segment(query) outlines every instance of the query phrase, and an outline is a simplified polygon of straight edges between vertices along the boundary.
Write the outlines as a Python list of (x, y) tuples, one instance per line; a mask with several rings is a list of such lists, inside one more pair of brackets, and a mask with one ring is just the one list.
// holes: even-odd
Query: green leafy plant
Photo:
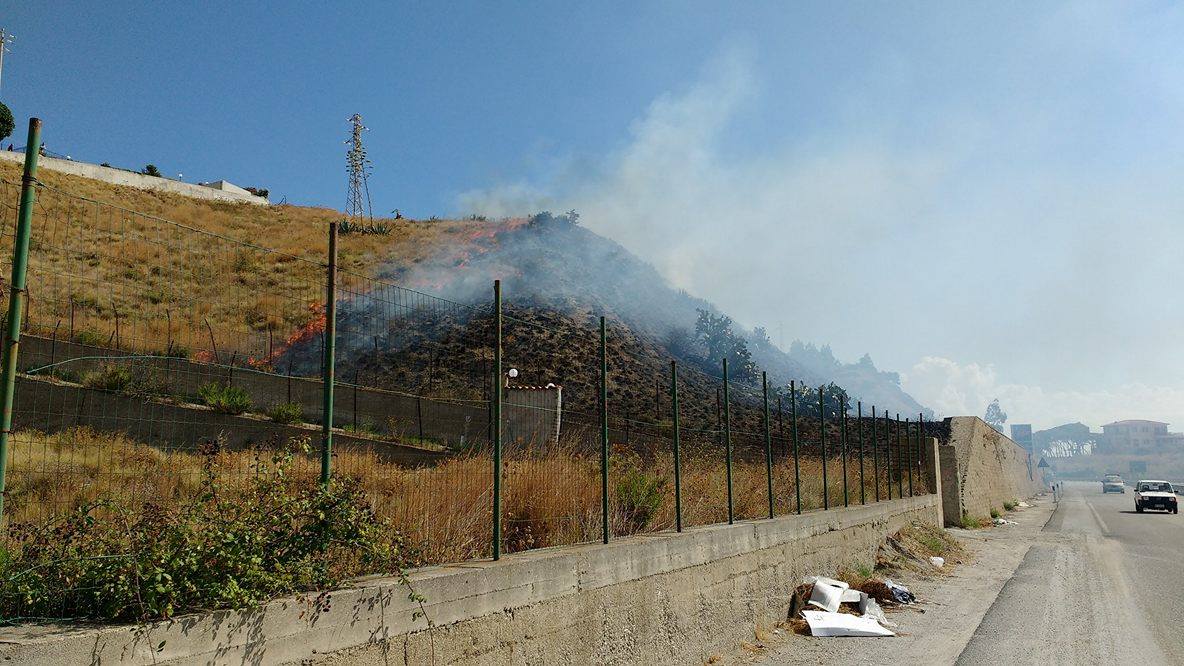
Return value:
[(82, 385), (91, 388), (116, 392), (123, 392), (131, 386), (133, 381), (132, 374), (127, 366), (107, 363), (102, 365), (97, 369), (84, 373), (81, 380)]
[(403, 537), (376, 516), (358, 481), (335, 478), (328, 486), (293, 474), (294, 452), (309, 450), (307, 438), (276, 449), (268, 461), (257, 457), (251, 474), (229, 482), (221, 475), (216, 454), (208, 454), (200, 490), (186, 504), (162, 506), (101, 499), (44, 523), (13, 525), (7, 551), (0, 553), (0, 618), (81, 618), (106, 621), (139, 621), (170, 617), (182, 612), (256, 606), (274, 597), (327, 589), (363, 572), (403, 575)]
[(101, 346), (105, 345), (107, 338), (101, 334), (90, 329), (82, 329), (75, 332), (74, 337), (74, 341), (82, 345), (93, 346)]
[(370, 436), (377, 436), (379, 433), (377, 425), (372, 421), (368, 419), (363, 419), (356, 424), (351, 423), (342, 427), (342, 430), (355, 434)]
[(303, 423), (303, 407), (298, 403), (276, 403), (267, 408), (266, 415), (274, 421), (278, 423), (287, 424)]
[(985, 521), (981, 519), (973, 517), (968, 514), (963, 514), (960, 524), (963, 529), (979, 529), (985, 526)]
[(666, 479), (633, 467), (624, 472), (616, 483), (616, 509), (622, 515), (630, 532), (640, 531), (646, 529), (661, 507)]
[(1000, 518), (1001, 514), (999, 510), (995, 508), (992, 507), (990, 511), (990, 515), (992, 519), (995, 519)]
[(216, 411), (231, 414), (240, 414), (251, 409), (252, 403), (250, 396), (246, 391), (240, 388), (215, 382), (210, 382), (199, 387), (198, 396), (203, 403)]
[(1009, 511), (1014, 511), (1018, 504), (1017, 500), (1004, 501), (1004, 506), (1005, 510)]
[(161, 177), (162, 175), (158, 168), (153, 164), (147, 164), (141, 172), (142, 174), (155, 177)]

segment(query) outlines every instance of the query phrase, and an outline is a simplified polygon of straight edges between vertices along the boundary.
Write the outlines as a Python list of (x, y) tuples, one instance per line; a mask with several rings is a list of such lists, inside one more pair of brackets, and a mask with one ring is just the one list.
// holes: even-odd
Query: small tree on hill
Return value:
[(154, 164), (147, 164), (143, 169), (141, 173), (145, 175), (157, 177), (161, 177), (161, 174), (158, 169)]
[(11, 136), (14, 129), (14, 120), (10, 109), (4, 104), (0, 102), (0, 142)]
[(732, 376), (742, 380), (750, 380), (756, 378), (757, 368), (751, 357), (746, 341), (732, 330), (732, 319), (724, 315), (717, 315), (705, 309), (699, 309), (695, 332), (706, 350), (708, 363), (713, 366), (718, 366), (724, 358), (728, 359)]
[(1004, 425), (1008, 419), (1008, 415), (1001, 408), (997, 398), (991, 402), (986, 411), (984, 418), (985, 422), (1000, 433), (1004, 433)]

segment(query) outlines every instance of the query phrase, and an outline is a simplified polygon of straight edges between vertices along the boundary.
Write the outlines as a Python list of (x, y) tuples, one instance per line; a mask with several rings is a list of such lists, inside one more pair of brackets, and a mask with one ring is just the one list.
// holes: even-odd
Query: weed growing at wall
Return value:
[(199, 387), (198, 396), (202, 403), (217, 411), (232, 414), (240, 414), (251, 409), (252, 402), (248, 393), (243, 389), (214, 382), (210, 382)]
[(303, 413), (303, 407), (298, 403), (278, 403), (270, 406), (266, 411), (266, 415), (274, 421), (278, 423), (287, 424), (294, 424), (303, 422), (304, 418)]

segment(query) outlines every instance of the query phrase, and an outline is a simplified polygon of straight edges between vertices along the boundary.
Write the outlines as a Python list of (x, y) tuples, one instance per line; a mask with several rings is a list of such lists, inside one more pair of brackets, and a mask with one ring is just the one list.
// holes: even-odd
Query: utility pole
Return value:
[(4, 54), (8, 49), (8, 44), (12, 43), (15, 38), (12, 34), (7, 32), (4, 28), (0, 28), (0, 83), (2, 83), (3, 59)]
[(346, 219), (352, 226), (372, 223), (372, 210), (368, 188), (368, 174), (371, 163), (362, 142), (362, 132), (367, 129), (362, 123), (362, 116), (356, 113), (350, 117), (351, 136), (345, 143), (351, 147), (347, 152), (347, 164), (349, 180), (346, 210)]

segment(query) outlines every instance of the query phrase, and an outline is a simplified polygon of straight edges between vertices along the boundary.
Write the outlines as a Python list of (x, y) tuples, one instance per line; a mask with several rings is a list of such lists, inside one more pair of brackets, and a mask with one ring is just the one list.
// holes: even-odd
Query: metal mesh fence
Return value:
[[(640, 533), (867, 503), (927, 492), (921, 478), (920, 427), (842, 402), (835, 406), (823, 389), (767, 385), (752, 367), (724, 369), (706, 361), (674, 365), (619, 322), (606, 320), (603, 343), (597, 312), (563, 316), (530, 301), (494, 300), (493, 290), (460, 302), (405, 288), (386, 278), (338, 269), (330, 292), (328, 242), (298, 256), (39, 185), (28, 259), (27, 309), (23, 320), (4, 505), (5, 541), (24, 528), (112, 497), (140, 512), (182, 501), (199, 491), (213, 464), (225, 484), (242, 483), (259, 473), (267, 451), (301, 441), (292, 473), (311, 486), (325, 472), (357, 480), (379, 515), (403, 536), (413, 565), (457, 561), (534, 548), (588, 542)], [(0, 181), (0, 271), (11, 271), (20, 185)], [(327, 359), (335, 366), (330, 470), (318, 458), (324, 435)], [(327, 294), (334, 293), (335, 335), (327, 335)]]

